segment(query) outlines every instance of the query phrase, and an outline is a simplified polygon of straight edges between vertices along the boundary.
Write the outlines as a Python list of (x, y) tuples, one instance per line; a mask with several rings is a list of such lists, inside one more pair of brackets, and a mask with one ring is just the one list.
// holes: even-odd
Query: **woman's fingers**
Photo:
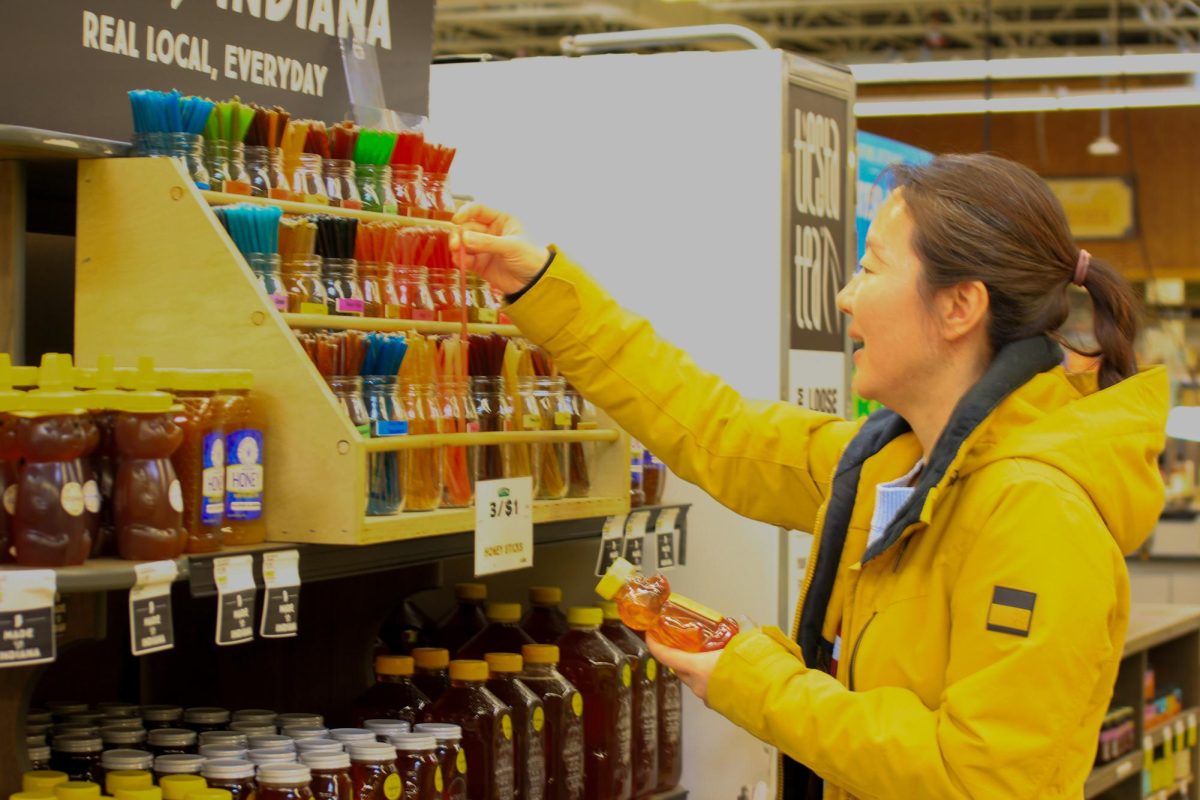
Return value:
[(674, 670), (682, 682), (686, 685), (702, 700), (707, 701), (707, 695), (709, 678), (721, 655), (720, 651), (700, 653), (689, 653), (669, 646), (661, 642), (650, 632), (646, 640), (652, 654), (661, 664)]

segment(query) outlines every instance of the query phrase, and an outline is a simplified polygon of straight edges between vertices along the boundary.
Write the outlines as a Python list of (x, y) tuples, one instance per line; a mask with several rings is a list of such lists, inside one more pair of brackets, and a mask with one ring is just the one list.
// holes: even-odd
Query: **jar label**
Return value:
[(362, 315), (365, 310), (365, 304), (364, 300), (356, 298), (337, 298), (335, 305), (335, 309), (338, 314), (353, 315)]
[(178, 479), (171, 482), (168, 492), (168, 497), (171, 508), (178, 513), (182, 513), (184, 507), (181, 483)]
[(532, 717), (532, 724), (535, 732), (541, 732), (544, 726), (545, 719), (544, 710), (542, 707), (536, 707), (533, 712)]
[(362, 200), (350, 198), (343, 198), (341, 201), (341, 207), (346, 209), (357, 210), (362, 210), (363, 208)]
[(17, 484), (13, 483), (5, 488), (3, 496), (3, 505), (5, 510), (10, 516), (15, 515), (17, 502), (18, 490)]
[(69, 515), (73, 517), (77, 517), (83, 514), (85, 507), (83, 490), (81, 485), (76, 482), (68, 482), (62, 487), (60, 499), (63, 510)]
[(434, 310), (424, 309), (413, 309), (411, 312), (411, 319), (415, 321), (434, 321), (436, 317), (436, 314)]
[(226, 465), (224, 436), (219, 433), (209, 433), (204, 437), (202, 453), (202, 496), (201, 523), (206, 526), (219, 525), (223, 520), (225, 495), (225, 473)]
[(440, 793), (444, 791), (444, 782), (442, 770), (440, 765), (435, 767), (434, 782), (436, 791)]
[(623, 686), (630, 687), (632, 680), (632, 671), (628, 662), (622, 665), (621, 678)]
[(477, 433), (481, 430), (479, 421), (473, 421), (466, 424), (466, 433)]
[(327, 305), (323, 303), (306, 302), (302, 302), (300, 306), (300, 313), (309, 314), (328, 315), (329, 311)]
[(541, 419), (539, 415), (535, 414), (524, 414), (522, 420), (524, 430), (539, 430), (541, 426)]
[(407, 435), (408, 431), (408, 420), (378, 420), (373, 423), (374, 427), (373, 435), (377, 437), (400, 436)]
[(480, 323), (487, 324), (495, 324), (497, 317), (497, 313), (495, 309), (488, 307), (479, 307), (477, 313), (477, 315)]
[(572, 426), (572, 414), (568, 411), (556, 411), (554, 418), (554, 423), (556, 428), (562, 430), (569, 430)]
[(93, 479), (85, 482), (83, 486), (84, 502), (86, 511), (92, 514), (96, 514), (100, 512), (101, 508), (101, 498), (99, 488), (97, 481)]
[(371, 438), (371, 426), (370, 422), (365, 424), (355, 426), (358, 433), (364, 438)]
[(274, 294), (271, 297), (276, 309), (282, 312), (286, 312), (288, 308), (288, 299), (286, 295)]
[(582, 717), (584, 708), (584, 703), (582, 695), (578, 693), (575, 693), (572, 698), (571, 704), (572, 710), (576, 717)]
[(649, 681), (653, 683), (656, 679), (657, 673), (657, 661), (653, 658), (648, 658), (646, 665), (646, 674)]
[(229, 462), (226, 468), (226, 502), (225, 517), (230, 520), (247, 521), (260, 519), (262, 515), (264, 479), (263, 456), (263, 432), (253, 429), (243, 429), (231, 433), (227, 438), (227, 457)]
[(387, 800), (397, 800), (401, 794), (402, 788), (402, 782), (400, 776), (395, 773), (388, 775), (383, 784), (383, 792)]
[(384, 317), (390, 319), (402, 319), (404, 307), (397, 304), (388, 303), (384, 305)]
[(467, 758), (464, 750), (460, 749), (456, 757), (455, 765), (457, 770), (460, 775), (465, 775), (467, 771)]
[(511, 716), (505, 713), (501, 718), (501, 730), (505, 740), (511, 740), (512, 738), (513, 730)]

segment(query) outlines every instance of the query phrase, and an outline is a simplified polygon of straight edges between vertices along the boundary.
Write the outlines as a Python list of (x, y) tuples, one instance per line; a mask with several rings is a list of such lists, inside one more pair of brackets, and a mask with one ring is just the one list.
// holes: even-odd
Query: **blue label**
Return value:
[(408, 424), (407, 420), (391, 421), (383, 420), (379, 420), (372, 423), (374, 427), (374, 437), (382, 437), (408, 435)]
[(233, 432), (226, 437), (227, 460), (225, 488), (226, 492), (225, 517), (230, 520), (256, 520), (261, 517), (263, 505), (263, 435), (259, 430), (244, 429)]
[(220, 525), (223, 519), (225, 502), (225, 472), (226, 468), (225, 445), (225, 437), (219, 433), (211, 433), (204, 437), (202, 456), (203, 461), (201, 507), (201, 523), (206, 526)]

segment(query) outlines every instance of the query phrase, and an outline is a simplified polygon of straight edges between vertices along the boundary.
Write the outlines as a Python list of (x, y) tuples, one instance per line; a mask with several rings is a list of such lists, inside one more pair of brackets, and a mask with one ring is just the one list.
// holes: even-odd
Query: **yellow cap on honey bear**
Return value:
[(494, 673), (518, 673), (522, 671), (523, 667), (523, 661), (522, 656), (514, 653), (486, 653), (485, 658), (486, 662), (490, 671)]
[(479, 682), (486, 681), (489, 673), (487, 661), (478, 660), (456, 660), (449, 663), (449, 676), (452, 681), (468, 681)]
[(70, 355), (53, 353), (48, 353), (43, 356), (38, 372), (37, 386), (28, 392), (20, 415), (35, 417), (62, 414), (81, 414), (85, 411), (81, 393), (74, 390), (74, 373)]
[(137, 370), (132, 380), (133, 391), (125, 392), (115, 399), (115, 403), (111, 406), (114, 410), (133, 413), (163, 413), (171, 410), (173, 403), (172, 395), (157, 390), (159, 377), (156, 373), (153, 359), (149, 357), (139, 357)]
[(607, 601), (613, 599), (623, 586), (638, 575), (638, 570), (633, 564), (622, 558), (618, 558), (609, 568), (604, 577), (597, 583), (596, 592)]
[(25, 393), (14, 389), (14, 374), (10, 356), (6, 353), (0, 353), (0, 411), (11, 411), (20, 409)]

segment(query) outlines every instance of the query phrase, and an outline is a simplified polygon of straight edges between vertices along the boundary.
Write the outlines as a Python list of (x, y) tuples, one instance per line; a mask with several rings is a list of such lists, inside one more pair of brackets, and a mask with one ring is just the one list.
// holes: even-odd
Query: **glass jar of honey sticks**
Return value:
[(330, 201), (323, 174), (323, 162), (320, 155), (309, 153), (300, 153), (292, 166), (291, 179), (292, 199), (301, 202), (324, 205), (329, 205)]
[(211, 178), (204, 160), (205, 147), (203, 135), (178, 132), (150, 132), (148, 133), (134, 133), (132, 141), (133, 151), (136, 156), (171, 157), (179, 161), (198, 188), (207, 190), (211, 188)]
[[(471, 399), (475, 412), (480, 432), (503, 432), (511, 429), (512, 411), (504, 379), (499, 376), (472, 376), (469, 380)], [(507, 458), (507, 448), (502, 445), (485, 445), (478, 448), (475, 480), (490, 480), (508, 477)]]
[(269, 182), (268, 197), (281, 200), (292, 200), (292, 193), (291, 184), (285, 164), (283, 150), (279, 147), (271, 147), (268, 153), (268, 170)]
[(328, 300), (321, 274), (322, 260), (319, 256), (293, 256), (283, 261), (282, 268), (283, 279), (287, 294), (287, 310), (291, 313), (318, 314), (324, 315), (329, 313)]
[[(569, 467), (569, 477), (568, 496), (574, 498), (588, 497), (591, 491), (590, 468), (593, 458), (594, 444), (589, 442), (571, 442), (568, 449)], [(580, 431), (596, 430), (598, 426), (595, 409), (572, 385), (566, 384), (565, 397), (572, 414), (572, 429)]]
[(466, 300), (469, 321), (486, 324), (495, 324), (498, 320), (500, 305), (493, 295), (489, 284), (477, 274), (472, 272), (467, 275), (467, 284), (468, 294)]
[[(387, 270), (379, 263), (359, 260), (357, 264), (357, 268), (364, 306), (364, 317), (381, 318), (388, 316), (387, 312), (388, 300), (384, 284), (392, 285), (390, 280), (384, 280), (387, 275)], [(393, 303), (393, 310), (399, 303)], [(394, 285), (391, 291), (394, 295)]]
[(268, 148), (264, 146), (254, 145), (243, 145), (245, 166), (250, 186), (250, 195), (256, 197), (267, 197), (271, 188), (270, 155)]
[[(479, 454), (479, 446), (445, 445), (444, 450), (444, 479), (442, 508), (460, 508), (470, 506), (474, 499), (474, 485)], [(474, 433), (480, 430), (478, 415), (470, 395), (469, 384), (465, 378), (442, 378), (438, 386), (438, 398), (441, 409), (443, 431), (450, 433)]]
[(206, 163), (209, 171), (212, 188), (217, 191), (248, 196), (252, 194), (252, 182), (246, 167), (244, 143), (221, 140), (207, 140), (206, 145)]
[[(572, 410), (565, 397), (565, 379), (552, 377), (534, 377), (521, 380), (519, 396), (522, 407), (520, 413), (521, 429), (525, 431), (552, 431), (571, 430)], [(563, 499), (568, 493), (568, 447), (566, 442), (536, 443), (532, 447), (533, 498), (543, 500)]]
[(365, 304), (356, 261), (351, 258), (324, 258), (322, 272), (329, 314), (341, 316), (365, 316)]
[(323, 171), (327, 194), (330, 205), (348, 209), (361, 210), (363, 206), (362, 198), (357, 182), (354, 161), (346, 159), (325, 159), (323, 163)]
[(436, 307), (428, 282), (428, 268), (421, 266), (394, 265), (391, 270), (400, 310), (399, 318), (422, 321), (430, 321), (436, 319)]
[(245, 255), (247, 262), (271, 303), (280, 311), (287, 311), (289, 303), (288, 291), (281, 274), (281, 258), (278, 253), (249, 253)]
[(423, 184), (422, 171), (420, 165), (404, 164), (392, 164), (394, 190), (400, 214), (426, 219), (429, 215), (430, 202), (425, 193)]
[(429, 216), (434, 219), (448, 221), (452, 219), (455, 211), (455, 202), (450, 191), (447, 173), (440, 173), (426, 172), (423, 176), (423, 187), (431, 209)]
[[(408, 462), (403, 473), (405, 504), (406, 511), (431, 511), (440, 507), (443, 491), (443, 451), (441, 447), (434, 446), (407, 450)], [(430, 383), (413, 383), (400, 386), (399, 395), (404, 416), (407, 421), (409, 436), (441, 433), (441, 414), (434, 385)]]
[(428, 282), (435, 310), (436, 319), (440, 321), (457, 322), (461, 320), (463, 309), (463, 300), (458, 282), (458, 272), (450, 269), (437, 269), (428, 273)]
[(371, 436), (371, 419), (365, 404), (363, 392), (363, 379), (358, 376), (329, 376), (327, 380), (331, 390), (343, 411), (352, 424), (365, 439)]
[(392, 183), (391, 167), (385, 164), (356, 164), (356, 180), (365, 210), (383, 213), (397, 213), (397, 203)]
[[(367, 514), (374, 516), (399, 514), (404, 508), (404, 469), (407, 459), (407, 451), (368, 454), (368, 491)], [(395, 376), (363, 376), (362, 381), (364, 402), (370, 421), (370, 430), (373, 437), (407, 435), (407, 421), (397, 395), (397, 380)]]

